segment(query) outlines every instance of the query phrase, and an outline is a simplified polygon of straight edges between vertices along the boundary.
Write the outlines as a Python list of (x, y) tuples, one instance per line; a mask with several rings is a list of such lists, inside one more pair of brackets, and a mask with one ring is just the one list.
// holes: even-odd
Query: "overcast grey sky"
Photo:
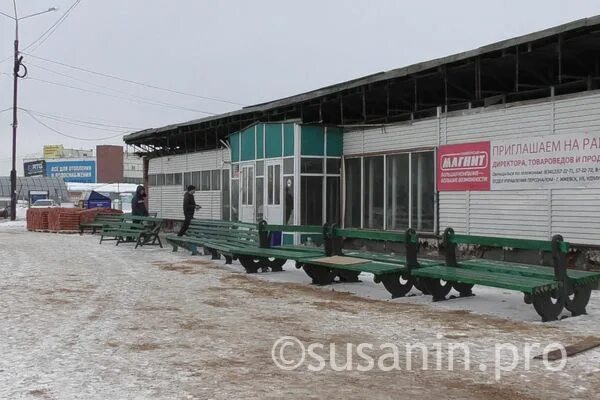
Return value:
[[(159, 86), (248, 105), (294, 94), (366, 75), (444, 56), (600, 13), (600, 0), (516, 0), (491, 2), (478, 0), (429, 1), (377, 0), (368, 1), (318, 0), (289, 1), (277, 0), (82, 0), (47, 39), (26, 50), (31, 55)], [(96, 140), (120, 134), (118, 126), (141, 129), (203, 117), (202, 111), (217, 113), (239, 108), (233, 105), (163, 92), (74, 70), (24, 55), (31, 79), (20, 81), (19, 106), (35, 114), (39, 121), (65, 134), (90, 140), (76, 140), (61, 136), (38, 123), (23, 111), (19, 111), (18, 172), (22, 172), (22, 157), (40, 152), (43, 144), (60, 144), (76, 148), (93, 148), (97, 144), (122, 144), (122, 139)], [(25, 15), (55, 6), (60, 10), (20, 22), (21, 49), (35, 42), (76, 0), (17, 0), (19, 15)], [(9, 175), (11, 148), (11, 111), (1, 112), (12, 105), (11, 60), (0, 63), (0, 175)], [(14, 24), (9, 18), (0, 17), (0, 61), (12, 56)], [(0, 0), (0, 12), (13, 14), (12, 0)], [(106, 131), (65, 123), (65, 119), (81, 125), (79, 120), (112, 126), (93, 125)], [(104, 96), (90, 91), (108, 93), (115, 97)], [(140, 102), (163, 102), (160, 106)], [(86, 91), (58, 85), (69, 85)]]

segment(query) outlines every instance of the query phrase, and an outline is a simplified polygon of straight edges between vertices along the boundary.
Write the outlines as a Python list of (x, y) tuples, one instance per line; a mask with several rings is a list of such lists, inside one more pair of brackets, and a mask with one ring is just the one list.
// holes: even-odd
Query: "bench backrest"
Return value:
[(535, 240), (497, 237), (457, 234), (456, 234), (452, 228), (447, 228), (442, 237), (442, 241), (445, 248), (446, 266), (457, 267), (456, 248), (458, 244), (470, 244), (493, 247), (514, 248), (519, 249), (544, 251), (552, 253), (555, 276), (557, 279), (562, 280), (566, 278), (566, 254), (569, 250), (569, 243), (564, 241), (562, 235), (554, 235), (550, 241), (544, 240)]
[(120, 221), (124, 218), (124, 214), (102, 214), (98, 213), (94, 219), (94, 222), (98, 223), (109, 222), (116, 222)]
[(418, 240), (416, 233), (413, 230), (409, 236), (408, 231), (404, 232), (395, 232), (374, 230), (358, 229), (348, 229), (331, 226), (330, 229), (330, 234), (335, 237), (372, 240), (405, 243)]
[(151, 233), (155, 234), (161, 231), (164, 221), (162, 218), (139, 216), (135, 216), (130, 214), (126, 214), (122, 222), (130, 226), (137, 225), (141, 225), (147, 233)]
[(297, 233), (306, 234), (312, 237), (315, 242), (323, 240), (323, 227), (318, 225), (269, 225), (266, 221), (262, 220), (258, 225), (259, 236), (260, 240), (259, 242), (261, 248), (270, 248), (271, 242), (272, 234), (276, 232)]
[(224, 241), (233, 244), (248, 246), (249, 245), (258, 246), (259, 242), (258, 227), (254, 224), (229, 221), (203, 220), (192, 220), (185, 236), (191, 237)]
[(418, 234), (414, 229), (410, 228), (403, 232), (390, 232), (373, 230), (351, 229), (338, 228), (335, 224), (324, 226), (325, 246), (325, 251), (327, 256), (339, 255), (343, 255), (343, 244), (345, 238), (361, 239), (401, 243), (405, 244), (407, 267), (419, 265), (417, 260), (419, 244)]
[[(550, 252), (554, 250), (553, 245), (554, 241), (509, 238), (471, 235), (457, 234), (450, 228), (450, 230), (447, 229), (443, 237), (448, 243), (457, 244), (472, 244), (484, 246), (495, 247), (515, 248), (529, 250), (538, 250)], [(569, 243), (565, 242), (561, 240), (557, 242), (559, 252), (567, 253), (569, 249)]]
[(164, 219), (148, 216), (140, 216), (129, 214), (127, 214), (122, 218), (126, 221), (141, 222), (145, 222), (162, 223)]

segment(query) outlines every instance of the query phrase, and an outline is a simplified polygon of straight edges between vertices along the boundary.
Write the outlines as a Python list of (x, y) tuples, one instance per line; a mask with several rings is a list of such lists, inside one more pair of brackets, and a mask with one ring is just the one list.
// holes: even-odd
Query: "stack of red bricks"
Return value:
[(78, 208), (36, 208), (27, 210), (27, 228), (29, 231), (56, 232), (78, 232), (80, 223), (88, 223), (93, 222), (98, 213), (107, 214), (122, 214), (121, 210), (106, 209), (98, 208), (86, 210), (82, 210)]
[(121, 210), (110, 209), (98, 208), (91, 209), (80, 211), (80, 223), (84, 224), (91, 223), (95, 220), (97, 214), (122, 214)]
[(73, 208), (50, 208), (48, 215), (48, 227), (51, 232), (77, 232), (79, 229), (81, 209)]
[(49, 231), (49, 212), (50, 208), (39, 208), (37, 209), (28, 209), (26, 217), (27, 219), (27, 229), (30, 231)]

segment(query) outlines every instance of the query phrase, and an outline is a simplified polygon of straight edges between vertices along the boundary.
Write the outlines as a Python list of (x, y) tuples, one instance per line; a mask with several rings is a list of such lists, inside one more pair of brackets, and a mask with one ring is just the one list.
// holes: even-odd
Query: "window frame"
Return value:
[(437, 148), (434, 147), (430, 148), (420, 148), (383, 152), (346, 155), (342, 156), (342, 179), (340, 180), (342, 187), (342, 201), (343, 207), (341, 211), (341, 220), (344, 226), (346, 225), (347, 204), (346, 181), (347, 172), (345, 166), (346, 160), (353, 159), (360, 159), (360, 186), (361, 190), (360, 207), (361, 211), (360, 222), (360, 229), (365, 229), (364, 201), (365, 169), (365, 158), (383, 156), (384, 170), (383, 168), (384, 182), (384, 191), (383, 189), (384, 203), (383, 230), (387, 231), (400, 232), (396, 229), (392, 230), (387, 228), (387, 185), (387, 167), (388, 157), (403, 154), (408, 154), (409, 158), (408, 163), (409, 173), (408, 218), (409, 222), (408, 227), (413, 227), (417, 223), (413, 219), (413, 172), (412, 174), (413, 155), (421, 153), (432, 153), (433, 157), (433, 180), (434, 184), (433, 193), (433, 229), (420, 231), (424, 233), (435, 234), (439, 233), (438, 219), (439, 207), (438, 191), (435, 183), (437, 180)]

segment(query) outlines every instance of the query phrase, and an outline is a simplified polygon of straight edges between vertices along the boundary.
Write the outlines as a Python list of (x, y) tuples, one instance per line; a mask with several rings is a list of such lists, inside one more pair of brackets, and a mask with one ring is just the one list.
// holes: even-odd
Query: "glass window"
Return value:
[(285, 217), (284, 224), (291, 225), (295, 222), (293, 220), (294, 198), (294, 179), (292, 176), (284, 177), (285, 182), (284, 209)]
[(283, 171), (284, 175), (290, 175), (294, 173), (294, 158), (284, 158), (283, 161)]
[(163, 174), (157, 174), (157, 180), (156, 185), (159, 186), (163, 186), (165, 183), (165, 175)]
[(264, 177), (256, 177), (256, 215), (257, 221), (261, 221), (264, 217), (264, 181)]
[(253, 167), (249, 167), (247, 168), (248, 172), (248, 181), (247, 185), (248, 189), (248, 205), (250, 205), (254, 204), (254, 169)]
[(221, 194), (222, 200), (222, 216), (223, 220), (230, 220), (230, 193), (229, 186), (230, 188), (229, 174), (229, 170), (222, 170), (222, 190)]
[(409, 226), (409, 154), (399, 154), (397, 155), (391, 155), (386, 157), (387, 168), (386, 175), (387, 202), (386, 205), (387, 223), (386, 228), (390, 230), (406, 230)]
[(308, 173), (323, 174), (323, 163), (324, 163), (322, 158), (301, 158), (301, 173)]
[(278, 165), (271, 165), (267, 166), (267, 199), (269, 205), (277, 205), (281, 204), (281, 165), (277, 164)]
[(201, 174), (201, 189), (199, 190), (206, 191), (207, 191), (211, 189), (211, 183), (210, 185), (211, 175), (211, 171), (202, 171)]
[(165, 185), (172, 186), (174, 183), (174, 175), (172, 174), (165, 174)]
[(340, 177), (326, 177), (326, 203), (327, 207), (326, 214), (326, 222), (339, 224), (340, 220)]
[(184, 175), (184, 182), (183, 184), (185, 189), (187, 190), (187, 187), (192, 184), (192, 173), (190, 172), (185, 172)]
[(182, 174), (180, 173), (175, 173), (174, 176), (174, 185), (181, 185), (182, 183)]
[(300, 203), (301, 207), (301, 225), (321, 225), (323, 222), (323, 213), (322, 209), (323, 201), (323, 177), (319, 176), (301, 176), (301, 199)]
[(201, 186), (201, 173), (198, 171), (194, 171), (196, 172), (192, 172), (192, 186), (193, 184), (196, 188), (196, 189), (200, 190)]
[(239, 179), (232, 179), (231, 182), (231, 221), (239, 221)]
[(236, 179), (239, 178), (239, 164), (232, 164), (232, 179)]
[(281, 198), (280, 200), (281, 194), (281, 165), (274, 165), (274, 204), (278, 205), (281, 204)]
[(340, 174), (341, 163), (341, 159), (326, 159), (326, 169), (327, 167), (326, 173), (329, 174)]
[(242, 205), (252, 205), (254, 200), (253, 198), (254, 188), (254, 167), (243, 167), (241, 172), (242, 198)]
[(241, 183), (242, 201), (242, 205), (247, 205), (248, 203), (248, 176), (247, 172), (249, 171), (245, 167), (241, 169)]
[(154, 174), (150, 175), (148, 175), (148, 182), (149, 186), (156, 186), (157, 184), (157, 176)]
[(412, 183), (412, 222), (411, 226), (418, 231), (433, 231), (434, 227), (434, 202), (435, 190), (434, 167), (434, 152), (421, 152), (412, 154), (412, 171), (411, 175)]
[(383, 170), (383, 156), (375, 157), (364, 157), (364, 188), (363, 192), (364, 198), (364, 228), (371, 229), (383, 229), (383, 209), (384, 205), (383, 192), (384, 177)]
[(255, 165), (256, 167), (256, 175), (257, 177), (264, 176), (264, 161), (256, 161)]
[(267, 167), (267, 189), (268, 203), (269, 205), (273, 205), (274, 194), (273, 191), (274, 170), (274, 169), (275, 168), (271, 165)]
[(211, 173), (211, 190), (221, 190), (220, 186), (221, 186), (220, 174), (220, 170), (212, 170)]
[(345, 160), (345, 196), (346, 200), (345, 215), (345, 226), (348, 227), (359, 228), (361, 225), (361, 182), (361, 158), (353, 158)]

